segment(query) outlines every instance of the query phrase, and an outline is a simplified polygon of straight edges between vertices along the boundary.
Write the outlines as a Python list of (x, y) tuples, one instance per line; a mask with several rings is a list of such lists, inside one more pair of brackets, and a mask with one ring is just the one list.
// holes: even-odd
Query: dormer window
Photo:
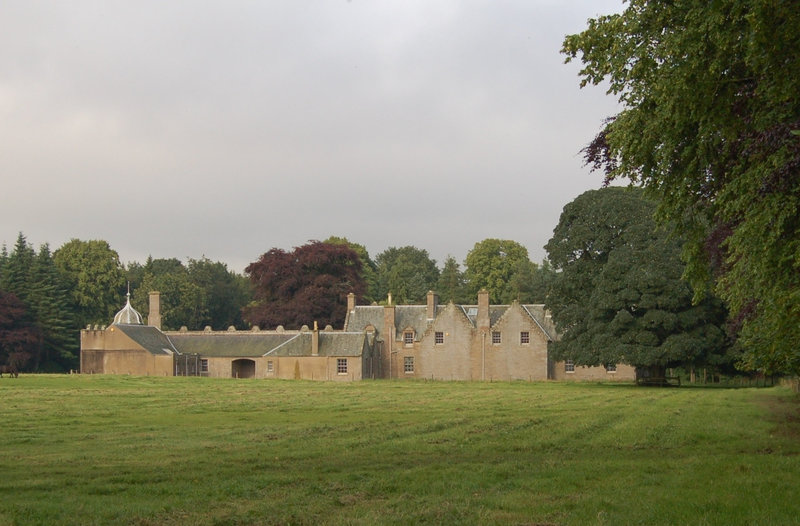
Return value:
[(404, 345), (409, 346), (413, 345), (414, 341), (414, 332), (410, 330), (406, 330), (403, 334), (403, 341)]

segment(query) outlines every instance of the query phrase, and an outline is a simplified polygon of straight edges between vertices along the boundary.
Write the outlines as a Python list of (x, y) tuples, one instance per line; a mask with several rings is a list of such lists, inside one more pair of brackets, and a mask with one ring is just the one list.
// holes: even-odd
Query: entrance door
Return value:
[(255, 378), (255, 361), (247, 359), (237, 359), (232, 362), (232, 376), (235, 378)]

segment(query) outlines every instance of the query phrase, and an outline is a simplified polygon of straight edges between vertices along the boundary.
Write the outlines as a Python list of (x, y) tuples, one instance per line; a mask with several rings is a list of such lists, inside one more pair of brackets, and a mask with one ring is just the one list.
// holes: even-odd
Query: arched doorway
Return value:
[(235, 378), (255, 378), (255, 361), (248, 359), (237, 359), (232, 362), (232, 376)]

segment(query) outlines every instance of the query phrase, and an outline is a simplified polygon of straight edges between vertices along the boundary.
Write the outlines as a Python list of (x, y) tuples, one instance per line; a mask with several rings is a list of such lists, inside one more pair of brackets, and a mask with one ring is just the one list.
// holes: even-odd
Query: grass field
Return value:
[(797, 524), (800, 520), (800, 427), (797, 396), (786, 389), (637, 388), (629, 385), (545, 383), (462, 383), (369, 381), (346, 384), (287, 381), (91, 376), (24, 376), (0, 379), (0, 471), (0, 524), (749, 524)]

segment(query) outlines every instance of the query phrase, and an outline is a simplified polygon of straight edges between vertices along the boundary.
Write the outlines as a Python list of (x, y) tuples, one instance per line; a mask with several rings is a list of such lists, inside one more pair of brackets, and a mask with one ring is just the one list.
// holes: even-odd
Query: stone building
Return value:
[(304, 327), (298, 331), (282, 330), (262, 331), (255, 327), (250, 331), (210, 331), (160, 331), (160, 294), (151, 292), (148, 325), (143, 324), (141, 315), (130, 306), (130, 297), (109, 328), (88, 328), (81, 332), (81, 372), (90, 374), (177, 375), (246, 378), (270, 378), (348, 381), (370, 378), (394, 378), (473, 381), (512, 380), (634, 380), (634, 368), (622, 365), (603, 367), (577, 367), (568, 362), (555, 362), (549, 358), (548, 345), (557, 337), (554, 326), (543, 305), (489, 305), (489, 292), (480, 291), (475, 305), (439, 304), (437, 295), (429, 291), (425, 305), (391, 305), (357, 306), (354, 295), (349, 295), (347, 313), (343, 330)]
[(525, 380), (532, 381), (552, 379), (565, 380), (634, 380), (635, 368), (624, 365), (610, 365), (606, 367), (584, 367), (565, 362), (556, 362), (549, 359), (548, 344), (557, 337), (554, 324), (542, 305), (525, 305), (514, 302), (510, 305), (490, 305), (488, 291), (478, 292), (477, 305), (440, 304), (436, 294), (428, 292), (426, 305), (355, 306), (354, 296), (350, 296), (344, 330), (354, 332), (364, 331), (375, 336), (375, 353), (379, 355), (377, 376), (385, 378), (421, 378), (435, 380)]
[(130, 298), (109, 327), (81, 330), (81, 372), (88, 374), (119, 374), (173, 376), (199, 376), (245, 378), (271, 378), (349, 381), (374, 377), (374, 335), (363, 332), (334, 331), (330, 326), (320, 331), (315, 323), (313, 330), (306, 327), (296, 331), (282, 330), (262, 331), (255, 327), (250, 331), (213, 331), (209, 328), (203, 331), (160, 331), (160, 296), (151, 292), (149, 325), (143, 324), (141, 315), (130, 306)]

